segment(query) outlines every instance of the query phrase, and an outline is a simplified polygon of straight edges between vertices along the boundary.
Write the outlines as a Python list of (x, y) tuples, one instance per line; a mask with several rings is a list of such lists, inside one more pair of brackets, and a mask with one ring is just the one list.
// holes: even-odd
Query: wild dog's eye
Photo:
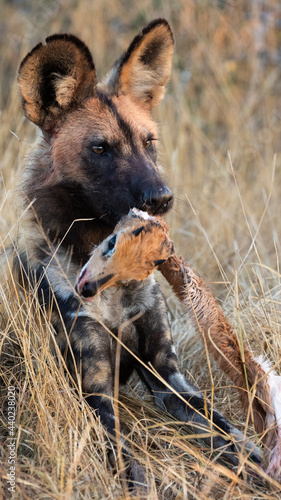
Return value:
[(144, 145), (146, 149), (150, 149), (153, 143), (153, 141), (154, 141), (158, 140), (151, 135), (149, 135), (147, 139), (144, 141)]
[(92, 146), (92, 151), (96, 154), (103, 154), (105, 151), (105, 147), (101, 145), (96, 145), (98, 146)]

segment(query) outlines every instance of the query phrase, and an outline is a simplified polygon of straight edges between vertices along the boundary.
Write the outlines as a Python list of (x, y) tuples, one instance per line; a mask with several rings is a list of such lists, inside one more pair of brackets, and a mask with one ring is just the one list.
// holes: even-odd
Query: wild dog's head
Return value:
[[(22, 98), (22, 104), (26, 117), (41, 128), (46, 139), (51, 145), (51, 165), (30, 185), (28, 197), (36, 198), (35, 209), (43, 219), (46, 208), (46, 187), (52, 194), (52, 203), (57, 203), (58, 209), (53, 211), (53, 217), (58, 219), (64, 214), (74, 218), (91, 217), (113, 227), (120, 218), (135, 206), (152, 214), (162, 215), (168, 211), (172, 204), (172, 194), (160, 177), (157, 161), (157, 128), (150, 115), (151, 111), (163, 98), (165, 85), (169, 77), (174, 43), (172, 32), (166, 20), (159, 19), (150, 23), (133, 41), (128, 49), (116, 63), (105, 80), (98, 85), (93, 59), (87, 47), (76, 36), (61, 34), (48, 37), (45, 44), (38, 44), (22, 61), (18, 77)], [(44, 206), (40, 207), (40, 199), (44, 198)]]
[(132, 280), (141, 281), (150, 275), (156, 267), (168, 259), (174, 252), (173, 244), (169, 236), (169, 227), (163, 220), (150, 216), (146, 213), (133, 209), (119, 223), (112, 234), (97, 247), (94, 250), (90, 259), (83, 268), (77, 281), (76, 288), (80, 294), (89, 299), (93, 297), (99, 292), (113, 286), (119, 286)]

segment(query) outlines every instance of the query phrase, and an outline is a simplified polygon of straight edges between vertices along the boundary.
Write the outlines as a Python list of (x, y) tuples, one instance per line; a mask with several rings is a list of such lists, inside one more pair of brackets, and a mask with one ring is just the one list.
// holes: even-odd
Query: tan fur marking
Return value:
[[(134, 50), (129, 59), (122, 69), (119, 84), (120, 93), (129, 94), (136, 100), (142, 100), (149, 108), (159, 103), (164, 98), (164, 87), (168, 80), (171, 69), (171, 60), (173, 52), (173, 41), (169, 30), (166, 25), (159, 24), (145, 36), (139, 46)], [(148, 69), (141, 60), (142, 57), (149, 45), (160, 40), (163, 48), (154, 59), (153, 66)]]
[(157, 139), (158, 132), (157, 125), (151, 118), (150, 114), (139, 102), (135, 101), (128, 95), (122, 95), (112, 97), (113, 101), (117, 108), (120, 114), (130, 125), (133, 129), (145, 139), (149, 133), (152, 135), (154, 139)]
[[(112, 383), (111, 372), (111, 367), (109, 363), (105, 361), (99, 362), (91, 360), (92, 365), (90, 365), (90, 360), (88, 363), (86, 374), (83, 380), (84, 382), (84, 388), (85, 392), (91, 392), (91, 388), (92, 388), (94, 383), (107, 389), (107, 392), (111, 392)], [(83, 365), (84, 363), (82, 359)]]

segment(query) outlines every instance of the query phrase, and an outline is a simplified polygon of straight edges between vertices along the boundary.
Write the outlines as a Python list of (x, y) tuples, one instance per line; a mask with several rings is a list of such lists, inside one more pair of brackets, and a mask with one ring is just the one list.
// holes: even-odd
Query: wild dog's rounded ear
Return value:
[(164, 87), (169, 78), (171, 70), (171, 63), (174, 45), (174, 40), (172, 32), (168, 22), (164, 19), (156, 19), (143, 29), (143, 30), (132, 42), (128, 49), (116, 63), (105, 81), (109, 93), (117, 93), (127, 94), (150, 109), (159, 103), (164, 98)]
[(75, 36), (66, 34), (57, 34), (47, 38), (44, 46), (41, 42), (25, 57), (20, 66), (18, 78), (22, 99), (23, 108), (27, 118), (46, 131), (51, 131), (59, 118), (64, 112), (95, 93), (96, 73), (91, 53), (85, 44)]

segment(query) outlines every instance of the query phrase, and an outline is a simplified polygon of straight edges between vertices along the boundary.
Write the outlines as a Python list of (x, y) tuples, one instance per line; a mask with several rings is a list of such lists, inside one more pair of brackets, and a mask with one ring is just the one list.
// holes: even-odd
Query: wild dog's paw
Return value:
[(252, 442), (246, 438), (243, 433), (234, 427), (232, 427), (230, 433), (230, 437), (232, 438), (232, 442), (229, 446), (225, 454), (227, 454), (228, 457), (236, 466), (239, 461), (239, 454), (246, 455), (250, 460), (259, 465), (261, 465), (263, 460), (263, 456), (262, 452), (259, 447)]
[(142, 494), (143, 495), (148, 494), (149, 488), (145, 471), (138, 461), (134, 459), (130, 459), (130, 460), (126, 468), (126, 474), (128, 482), (128, 488), (131, 495), (134, 494), (138, 495)]
[[(147, 494), (149, 489), (146, 475), (145, 470), (136, 459), (133, 459), (129, 452), (123, 450), (122, 457), (122, 464), (120, 464), (122, 467), (120, 471), (120, 477), (125, 489), (130, 493), (130, 497), (135, 495), (139, 496), (140, 494), (145, 495)], [(114, 471), (114, 473), (118, 473), (118, 468), (116, 460), (116, 454), (111, 451), (108, 454), (108, 459), (110, 464)]]

